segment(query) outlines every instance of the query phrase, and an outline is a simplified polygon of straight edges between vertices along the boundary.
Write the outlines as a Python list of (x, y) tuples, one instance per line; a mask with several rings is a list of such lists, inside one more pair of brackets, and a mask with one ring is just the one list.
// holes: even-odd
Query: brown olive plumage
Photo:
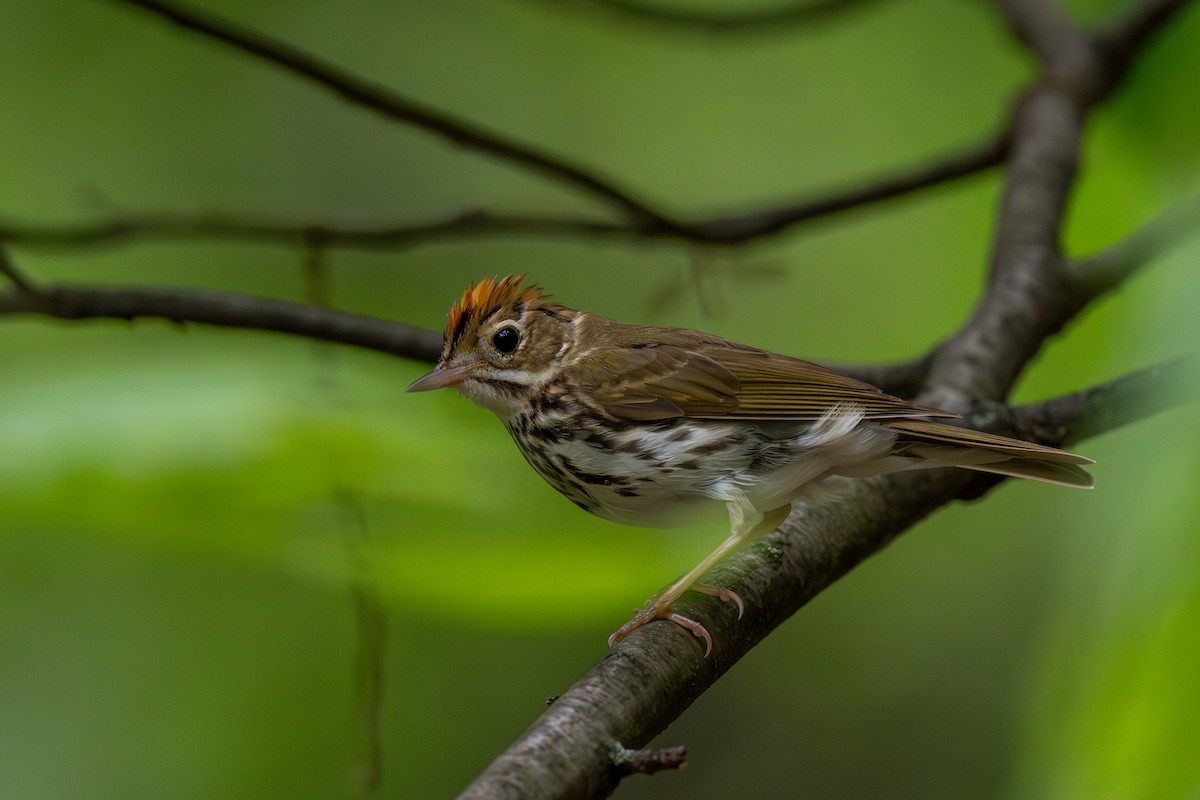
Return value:
[(688, 588), (708, 592), (743, 606), (734, 593), (697, 583), (700, 576), (729, 551), (781, 524), (796, 499), (828, 496), (839, 481), (911, 469), (958, 467), (1077, 487), (1092, 486), (1086, 458), (1054, 448), (947, 424), (954, 414), (914, 404), (810, 362), (754, 348), (694, 330), (625, 324), (553, 303), (537, 286), (523, 287), (521, 278), (511, 276), (470, 286), (448, 314), (443, 350), (437, 368), (408, 387), (414, 391), (450, 386), (499, 415), (529, 463), (556, 489), (585, 510), (616, 521), (649, 525), (675, 523), (694, 507), (724, 502), (730, 516), (731, 534), (716, 551), (648, 604), (610, 639), (610, 643), (658, 617), (673, 620), (713, 645), (705, 627), (670, 610), (671, 604)]

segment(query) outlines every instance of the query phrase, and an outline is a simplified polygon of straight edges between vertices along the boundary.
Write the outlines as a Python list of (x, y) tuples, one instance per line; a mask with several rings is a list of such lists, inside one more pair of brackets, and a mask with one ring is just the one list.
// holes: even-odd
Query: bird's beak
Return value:
[(469, 378), (475, 364), (470, 364), (448, 367), (440, 363), (433, 370), (413, 382), (406, 388), (406, 392), (428, 391), (455, 385)]

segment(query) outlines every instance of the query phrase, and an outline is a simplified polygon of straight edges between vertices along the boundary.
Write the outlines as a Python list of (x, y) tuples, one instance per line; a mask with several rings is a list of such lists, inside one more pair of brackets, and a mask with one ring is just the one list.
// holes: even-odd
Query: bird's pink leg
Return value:
[(744, 603), (736, 593), (730, 590), (699, 583), (698, 579), (729, 553), (748, 541), (777, 528), (790, 513), (790, 506), (784, 506), (766, 513), (757, 524), (747, 524), (746, 506), (739, 504), (735, 511), (731, 502), (731, 514), (733, 531), (721, 545), (695, 567), (661, 593), (651, 598), (643, 608), (635, 612), (634, 617), (615, 631), (607, 640), (610, 647), (641, 626), (657, 619), (665, 619), (679, 625), (706, 642), (705, 657), (711, 654), (713, 639), (703, 624), (670, 610), (672, 606), (686, 590), (695, 590), (737, 605), (739, 620), (744, 615)]

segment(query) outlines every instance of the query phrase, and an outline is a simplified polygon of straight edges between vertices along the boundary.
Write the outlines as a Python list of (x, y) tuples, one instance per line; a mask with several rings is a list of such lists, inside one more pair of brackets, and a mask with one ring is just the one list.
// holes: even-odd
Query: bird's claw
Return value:
[[(683, 627), (705, 643), (704, 657), (707, 658), (712, 652), (713, 638), (702, 623), (670, 610), (670, 603), (663, 603), (660, 598), (653, 598), (644, 608), (635, 610), (633, 618), (615, 631), (607, 640), (610, 648), (634, 630), (649, 622), (658, 619), (665, 619)], [(738, 594), (731, 590), (698, 583), (691, 586), (693, 590), (716, 597), (722, 601), (735, 603), (738, 613), (738, 620), (743, 617), (745, 608), (744, 603)]]
[(654, 607), (636, 611), (634, 617), (611, 634), (607, 641), (610, 648), (630, 633), (645, 624), (658, 619), (665, 619), (683, 627), (705, 643), (705, 659), (712, 653), (713, 641), (711, 636), (703, 624), (676, 612), (670, 611), (669, 607)]
[(669, 612), (664, 618), (690, 631), (695, 637), (700, 638), (705, 642), (705, 647), (704, 658), (706, 658), (712, 653), (713, 641), (711, 636), (703, 624), (675, 612)]
[(696, 583), (690, 589), (712, 596), (716, 597), (722, 601), (734, 603), (738, 611), (738, 620), (743, 619), (745, 608), (744, 603), (738, 594), (731, 590), (706, 584)]

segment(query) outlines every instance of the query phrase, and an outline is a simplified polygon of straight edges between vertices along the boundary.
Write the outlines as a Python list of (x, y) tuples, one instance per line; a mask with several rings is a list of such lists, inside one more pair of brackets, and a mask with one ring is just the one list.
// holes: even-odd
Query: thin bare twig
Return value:
[(71, 248), (119, 244), (144, 239), (209, 239), (273, 243), (306, 247), (315, 240), (328, 247), (369, 250), (393, 250), (439, 241), (484, 236), (533, 236), (566, 235), (604, 238), (637, 236), (633, 229), (624, 224), (568, 217), (499, 214), (474, 210), (427, 223), (380, 226), (355, 226), (325, 222), (287, 222), (219, 214), (138, 214), (97, 222), (73, 223), (30, 223), (0, 219), (0, 241), (29, 246)]
[(812, 197), (740, 213), (721, 215), (666, 227), (645, 219), (620, 222), (569, 216), (469, 211), (427, 223), (380, 226), (354, 226), (324, 222), (283, 222), (221, 214), (138, 214), (97, 222), (49, 224), (0, 219), (0, 241), (31, 246), (68, 248), (116, 244), (144, 239), (214, 239), (256, 241), (305, 246), (316, 238), (325, 246), (373, 250), (410, 247), (440, 241), (503, 236), (558, 236), (609, 239), (673, 239), (720, 245), (741, 244), (787, 230), (795, 225), (916, 192), (997, 166), (1004, 161), (1006, 136), (1000, 133), (922, 164), (898, 168), (895, 172)]
[[(225, 291), (153, 287), (52, 284), (32, 290), (0, 291), (0, 316), (22, 314), (38, 315), (67, 320), (148, 319), (285, 333), (321, 341), (347, 345), (430, 363), (437, 361), (442, 347), (441, 333), (425, 330), (403, 323), (297, 302)], [(837, 371), (871, 383), (899, 396), (912, 396), (924, 378), (930, 357), (925, 356), (893, 364), (864, 365), (836, 364)]]
[(1081, 301), (1090, 301), (1118, 287), (1164, 253), (1200, 232), (1200, 192), (1170, 207), (1123, 239), (1105, 249), (1077, 261), (1067, 267), (1068, 274)]
[(110, 0), (146, 10), (169, 22), (272, 64), (332, 92), (357, 105), (392, 119), (424, 129), (457, 145), (482, 152), (503, 160), (518, 164), (577, 187), (618, 207), (633, 219), (651, 221), (658, 226), (672, 229), (674, 222), (637, 199), (628, 191), (584, 168), (557, 157), (552, 157), (527, 144), (433, 108), (341, 69), (289, 44), (249, 29), (210, 12), (163, 0)]
[(696, 222), (681, 224), (683, 234), (696, 241), (725, 244), (740, 244), (781, 232), (799, 223), (827, 216), (861, 206), (891, 199), (984, 171), (1003, 163), (1007, 152), (1008, 134), (1003, 130), (925, 163), (898, 169), (889, 175), (880, 176), (841, 190), (817, 194), (810, 198), (735, 214), (720, 215)]
[(112, 0), (144, 9), (183, 28), (223, 43), (315, 83), (356, 104), (395, 120), (417, 126), (462, 145), (538, 171), (608, 200), (626, 212), (623, 224), (597, 220), (478, 212), (431, 225), (398, 226), (379, 230), (347, 230), (332, 226), (284, 226), (218, 217), (187, 218), (154, 216), (60, 229), (9, 226), (11, 240), (84, 244), (143, 235), (206, 236), (223, 232), (235, 237), (290, 239), (318, 227), (331, 233), (328, 243), (355, 246), (394, 246), (446, 236), (488, 234), (552, 234), (670, 238), (717, 244), (738, 244), (780, 232), (795, 224), (936, 185), (993, 167), (1004, 160), (1006, 137), (1003, 131), (942, 157), (837, 191), (744, 212), (721, 214), (688, 222), (649, 205), (591, 171), (423, 104), (349, 73), (306, 52), (215, 15), (169, 0)]
[(1182, 8), (1187, 4), (1190, 0), (1143, 0), (1118, 15), (1112, 22), (1100, 29), (1097, 35), (1097, 42), (1114, 57), (1121, 58), (1126, 62), (1140, 51), (1143, 46)]
[(222, 291), (166, 288), (48, 285), (31, 294), (19, 291), (0, 291), (0, 314), (33, 314), (69, 320), (154, 318), (234, 328), (273, 331), (355, 346), (428, 362), (436, 360), (441, 351), (441, 335), (402, 323), (288, 301)]
[(540, 0), (547, 5), (554, 7), (589, 7), (634, 21), (648, 23), (670, 30), (708, 34), (771, 34), (792, 32), (797, 27), (813, 25), (866, 6), (871, 0), (813, 0), (754, 9), (709, 9), (670, 5), (661, 5), (633, 0)]

